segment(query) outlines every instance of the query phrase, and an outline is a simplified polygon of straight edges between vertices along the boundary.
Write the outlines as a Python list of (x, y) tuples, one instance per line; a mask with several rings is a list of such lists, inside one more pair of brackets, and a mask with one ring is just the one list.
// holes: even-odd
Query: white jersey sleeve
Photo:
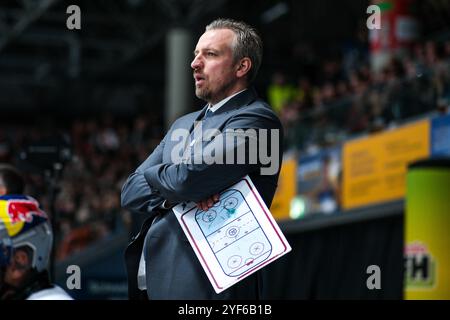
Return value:
[(52, 285), (54, 286), (51, 288), (38, 291), (30, 295), (27, 299), (28, 300), (73, 300), (73, 298), (65, 291), (60, 287), (56, 285)]

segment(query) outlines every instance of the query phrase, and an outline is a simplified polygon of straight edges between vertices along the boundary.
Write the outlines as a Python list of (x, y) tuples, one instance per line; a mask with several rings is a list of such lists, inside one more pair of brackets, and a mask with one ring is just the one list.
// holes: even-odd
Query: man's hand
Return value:
[(197, 202), (197, 208), (202, 210), (205, 211), (206, 211), (214, 205), (219, 199), (219, 194), (215, 194), (210, 197), (204, 200)]

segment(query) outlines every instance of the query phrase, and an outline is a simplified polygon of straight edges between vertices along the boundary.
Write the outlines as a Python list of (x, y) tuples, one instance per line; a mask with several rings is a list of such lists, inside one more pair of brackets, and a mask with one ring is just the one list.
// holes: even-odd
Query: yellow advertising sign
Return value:
[(278, 182), (278, 186), (273, 200), (271, 205), (270, 210), (273, 216), (277, 220), (288, 219), (289, 217), (291, 200), (295, 197), (296, 193), (297, 169), (297, 162), (296, 157), (292, 156), (284, 159), (281, 168)]
[(405, 299), (450, 299), (450, 234), (447, 229), (450, 224), (450, 203), (448, 199), (450, 192), (450, 160), (445, 161), (438, 159), (418, 162), (410, 167), (407, 177), (407, 184), (405, 226)]
[(416, 160), (428, 157), (430, 152), (430, 123), (427, 119), (392, 130), (380, 133), (373, 136), (348, 142), (343, 146), (343, 209), (347, 209), (400, 199), (405, 195), (407, 165)]

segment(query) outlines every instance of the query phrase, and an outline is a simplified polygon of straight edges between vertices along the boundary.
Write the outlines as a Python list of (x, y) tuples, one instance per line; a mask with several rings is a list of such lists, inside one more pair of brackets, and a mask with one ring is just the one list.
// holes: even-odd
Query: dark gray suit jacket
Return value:
[[(121, 200), (122, 206), (132, 211), (150, 213), (151, 217), (144, 222), (139, 234), (133, 238), (126, 252), (126, 259), (129, 287), (129, 298), (134, 299), (140, 298), (137, 286), (137, 272), (142, 248), (144, 247), (146, 266), (146, 280), (149, 299), (257, 299), (262, 289), (261, 277), (258, 272), (219, 294), (215, 293), (206, 275), (172, 211), (160, 209), (165, 199), (173, 203), (185, 201), (201, 201), (229, 187), (248, 174), (269, 208), (277, 186), (279, 167), (273, 175), (262, 175), (260, 171), (261, 163), (248, 163), (250, 149), (246, 149), (246, 164), (197, 164), (190, 162), (173, 162), (173, 150), (180, 147), (180, 141), (172, 141), (177, 129), (193, 130), (195, 121), (201, 120), (206, 110), (206, 105), (202, 110), (185, 115), (175, 121), (160, 144), (126, 181), (122, 189)], [(280, 121), (268, 105), (258, 98), (254, 89), (248, 89), (234, 97), (216, 111), (212, 117), (202, 120), (203, 132), (214, 128), (225, 134), (226, 129), (278, 129), (280, 133), (276, 141), (269, 141), (268, 148), (274, 143), (278, 143), (279, 149), (278, 162), (281, 166), (283, 132)], [(186, 154), (195, 157), (196, 150), (188, 145)], [(211, 142), (203, 142), (204, 146), (217, 142), (214, 138)], [(230, 145), (224, 147), (224, 153), (230, 152)], [(259, 139), (258, 134), (254, 139)]]

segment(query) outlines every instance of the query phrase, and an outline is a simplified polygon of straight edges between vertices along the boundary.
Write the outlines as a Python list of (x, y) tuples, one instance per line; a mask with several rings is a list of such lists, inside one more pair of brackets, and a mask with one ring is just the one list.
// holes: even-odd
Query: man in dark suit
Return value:
[(150, 213), (150, 217), (144, 222), (140, 232), (132, 241), (126, 252), (126, 257), (129, 286), (129, 298), (134, 299), (259, 299), (262, 287), (261, 274), (257, 272), (219, 294), (215, 292), (171, 209), (175, 204), (186, 201), (194, 201), (200, 209), (207, 210), (219, 199), (219, 193), (248, 174), (269, 208), (275, 192), (281, 163), (282, 142), (282, 129), (280, 121), (268, 105), (257, 97), (255, 90), (251, 87), (262, 60), (262, 43), (254, 29), (244, 23), (226, 19), (218, 19), (209, 24), (197, 43), (192, 64), (196, 95), (208, 103), (202, 110), (185, 115), (174, 122), (164, 138), (152, 153), (129, 177), (123, 186), (121, 196), (122, 206), (132, 211)]

